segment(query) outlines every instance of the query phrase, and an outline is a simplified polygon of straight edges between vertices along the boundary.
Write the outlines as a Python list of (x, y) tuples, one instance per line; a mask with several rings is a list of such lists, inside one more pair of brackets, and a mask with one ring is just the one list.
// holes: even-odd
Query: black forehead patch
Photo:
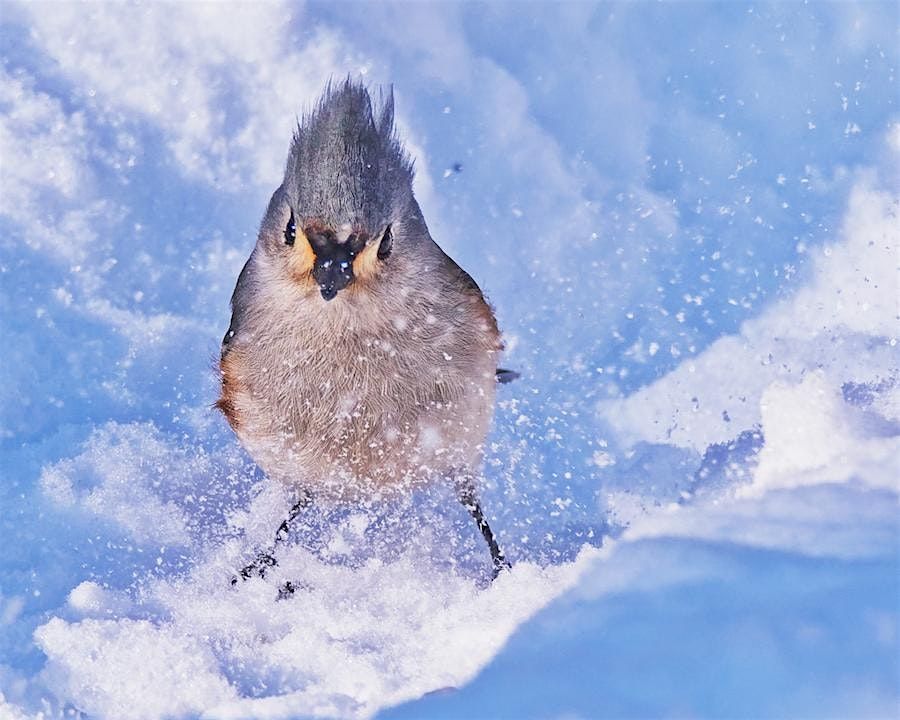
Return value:
[(323, 228), (316, 226), (308, 226), (304, 231), (307, 238), (314, 251), (317, 255), (321, 252), (329, 252), (329, 247), (338, 245), (336, 234), (332, 230)]
[(333, 242), (317, 247), (313, 245), (316, 259), (316, 264), (323, 264), (329, 261), (338, 262), (347, 261), (352, 262), (356, 254), (348, 244)]
[(369, 234), (364, 231), (351, 233), (344, 242), (340, 242), (335, 232), (330, 229), (324, 229), (318, 225), (313, 225), (306, 228), (304, 232), (316, 256), (333, 257), (348, 255), (352, 258), (359, 254), (365, 247), (368, 241)]

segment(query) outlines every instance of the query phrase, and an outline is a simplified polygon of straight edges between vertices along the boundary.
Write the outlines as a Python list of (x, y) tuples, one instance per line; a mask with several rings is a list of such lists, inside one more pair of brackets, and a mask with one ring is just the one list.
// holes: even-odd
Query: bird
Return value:
[(243, 580), (277, 566), (276, 547), (287, 539), (292, 521), (317, 503), (352, 503), (412, 490), (436, 482), (448, 482), (477, 525), (490, 550), (493, 578), (510, 566), (485, 517), (477, 494), (485, 443), (493, 416), (496, 383), (512, 380), (518, 374), (497, 367), (503, 345), (494, 312), (475, 281), (446, 254), (432, 238), (413, 192), (414, 166), (395, 128), (393, 88), (371, 93), (364, 84), (349, 77), (341, 83), (328, 83), (317, 103), (299, 119), (290, 144), (283, 180), (268, 202), (255, 245), (238, 277), (231, 301), (231, 321), (223, 339), (219, 364), (221, 392), (216, 404), (251, 457), (270, 479), (282, 483), (296, 501), (275, 533), (273, 543), (238, 573)]

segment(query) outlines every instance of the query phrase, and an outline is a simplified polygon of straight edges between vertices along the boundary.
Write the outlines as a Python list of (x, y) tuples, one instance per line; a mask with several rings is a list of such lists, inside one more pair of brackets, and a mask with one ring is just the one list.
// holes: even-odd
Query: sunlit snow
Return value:
[[(900, 480), (900, 114), (897, 107), (896, 3), (820, 4), (196, 4), (4, 4), (0, 22), (0, 284), (0, 718), (595, 717), (889, 717), (900, 704)], [(416, 163), (416, 193), (434, 238), (481, 284), (496, 310), (507, 344), (503, 363), (522, 377), (500, 388), (482, 490), (486, 512), (514, 566), (492, 583), (483, 539), (449, 488), (431, 486), (399, 501), (320, 509), (304, 521), (273, 574), (232, 587), (230, 578), (271, 535), (291, 499), (264, 479), (215, 410), (215, 363), (235, 279), (252, 246), (265, 203), (279, 181), (293, 125), (331, 76), (394, 84), (400, 130)], [(292, 598), (278, 601), (278, 585), (287, 578), (299, 586)]]

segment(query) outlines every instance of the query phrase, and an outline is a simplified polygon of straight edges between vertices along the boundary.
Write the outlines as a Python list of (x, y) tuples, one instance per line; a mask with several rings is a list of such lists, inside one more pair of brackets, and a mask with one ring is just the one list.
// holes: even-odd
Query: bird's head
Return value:
[(348, 79), (337, 86), (329, 85), (313, 111), (303, 117), (291, 143), (283, 182), (271, 199), (260, 233), (260, 243), (269, 256), (284, 266), (292, 280), (318, 290), (323, 300), (330, 301), (345, 288), (372, 280), (381, 274), (395, 249), (395, 239), (405, 240), (403, 229), (417, 228), (422, 219), (412, 193), (413, 167), (394, 130), (392, 92), (388, 92), (375, 108), (366, 87)]

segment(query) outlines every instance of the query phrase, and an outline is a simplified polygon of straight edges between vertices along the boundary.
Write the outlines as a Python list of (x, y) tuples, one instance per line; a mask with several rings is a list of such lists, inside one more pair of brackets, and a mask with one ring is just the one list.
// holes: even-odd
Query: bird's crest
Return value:
[(379, 91), (377, 103), (373, 104), (369, 91), (363, 84), (348, 78), (338, 84), (328, 83), (321, 97), (311, 111), (304, 113), (294, 134), (287, 162), (284, 187), (298, 207), (321, 216), (326, 221), (350, 211), (363, 216), (385, 216), (395, 194), (411, 188), (413, 165), (395, 131), (393, 90)]

